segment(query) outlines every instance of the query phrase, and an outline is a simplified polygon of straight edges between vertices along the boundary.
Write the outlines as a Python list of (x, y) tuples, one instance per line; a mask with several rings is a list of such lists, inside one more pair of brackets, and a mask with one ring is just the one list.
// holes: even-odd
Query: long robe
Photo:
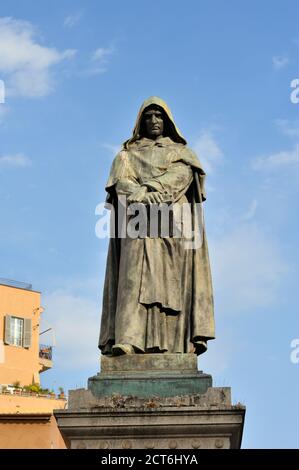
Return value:
[[(137, 352), (143, 353), (150, 352), (184, 353), (193, 351), (199, 355), (207, 349), (207, 340), (215, 338), (214, 328), (213, 299), (210, 267), (205, 230), (203, 225), (201, 231), (202, 243), (198, 248), (186, 249), (184, 238), (176, 238), (169, 236), (122, 238), (115, 237), (110, 239), (106, 270), (99, 347), (103, 354), (111, 354), (113, 344), (131, 344)], [(181, 204), (190, 204), (193, 216), (193, 225), (198, 223), (195, 206), (205, 200), (204, 185), (205, 174), (195, 154), (187, 147), (183, 138), (175, 142), (171, 137), (163, 137), (153, 140), (141, 137), (135, 132), (135, 138), (130, 141), (115, 158), (106, 188), (108, 195), (107, 201), (113, 205), (117, 214), (117, 198), (122, 195), (128, 196), (141, 186), (146, 186), (148, 190), (159, 192), (166, 201)]]

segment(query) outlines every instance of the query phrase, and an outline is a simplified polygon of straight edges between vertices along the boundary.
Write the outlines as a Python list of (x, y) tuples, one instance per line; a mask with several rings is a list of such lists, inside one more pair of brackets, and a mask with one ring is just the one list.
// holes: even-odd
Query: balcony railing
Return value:
[(39, 357), (43, 359), (52, 360), (52, 346), (44, 345), (41, 344), (39, 347)]
[(0, 396), (3, 395), (13, 395), (25, 397), (36, 397), (40, 398), (57, 399), (66, 399), (65, 395), (60, 393), (58, 395), (53, 392), (48, 391), (47, 393), (45, 392), (41, 392), (27, 391), (21, 388), (17, 389), (12, 387), (9, 388), (0, 384)]

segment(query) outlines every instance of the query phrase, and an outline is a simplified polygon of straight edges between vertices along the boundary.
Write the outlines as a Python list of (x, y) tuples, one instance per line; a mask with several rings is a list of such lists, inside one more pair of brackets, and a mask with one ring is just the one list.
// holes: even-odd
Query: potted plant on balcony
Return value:
[(65, 393), (63, 388), (61, 387), (59, 387), (59, 393), (58, 397), (62, 399), (65, 398)]
[(30, 387), (30, 391), (32, 395), (33, 394), (37, 396), (40, 394), (40, 385), (37, 383), (33, 383), (28, 387)]
[(20, 385), (20, 381), (18, 380), (13, 383), (14, 390), (13, 392), (18, 395), (20, 395), (22, 390), (22, 387)]

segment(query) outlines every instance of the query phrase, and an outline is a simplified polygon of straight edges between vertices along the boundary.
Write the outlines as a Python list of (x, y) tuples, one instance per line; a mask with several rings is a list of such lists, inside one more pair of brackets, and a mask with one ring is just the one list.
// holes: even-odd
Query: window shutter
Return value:
[(31, 319), (24, 319), (24, 330), (23, 343), (23, 347), (25, 348), (29, 348), (31, 345)]
[(5, 328), (4, 343), (6, 344), (10, 344), (12, 343), (11, 336), (11, 316), (7, 315), (5, 317)]

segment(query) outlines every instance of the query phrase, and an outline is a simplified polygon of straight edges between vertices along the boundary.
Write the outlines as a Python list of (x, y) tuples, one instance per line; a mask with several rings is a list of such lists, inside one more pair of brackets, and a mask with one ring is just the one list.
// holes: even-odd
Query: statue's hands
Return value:
[(128, 203), (143, 202), (147, 193), (147, 187), (145, 186), (140, 186), (137, 190), (132, 193), (128, 198)]
[(163, 195), (156, 191), (152, 192), (148, 192), (148, 190), (146, 186), (141, 186), (129, 196), (127, 200), (129, 204), (134, 203), (155, 204), (159, 204), (163, 202), (165, 202), (165, 197), (163, 197)]
[(148, 192), (145, 196), (144, 200), (142, 201), (146, 204), (158, 204), (163, 202), (163, 196), (158, 192)]

